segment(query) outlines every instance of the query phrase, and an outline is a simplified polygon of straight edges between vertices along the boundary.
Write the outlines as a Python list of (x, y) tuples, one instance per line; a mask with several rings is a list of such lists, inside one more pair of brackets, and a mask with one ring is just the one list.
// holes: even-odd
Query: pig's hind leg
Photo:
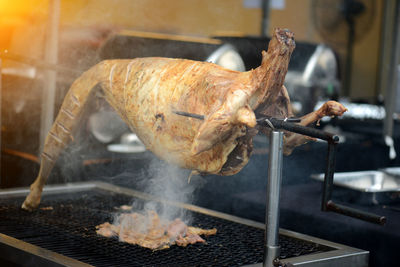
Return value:
[(36, 179), (30, 187), (30, 192), (21, 207), (26, 210), (33, 210), (39, 205), (43, 188), (49, 175), (57, 160), (60, 154), (73, 138), (74, 131), (78, 124), (80, 116), (84, 110), (85, 105), (90, 97), (92, 90), (100, 81), (98, 76), (104, 69), (101, 62), (81, 75), (72, 85), (66, 96), (55, 121), (45, 140), (45, 142), (41, 156), (41, 163), (39, 173)]

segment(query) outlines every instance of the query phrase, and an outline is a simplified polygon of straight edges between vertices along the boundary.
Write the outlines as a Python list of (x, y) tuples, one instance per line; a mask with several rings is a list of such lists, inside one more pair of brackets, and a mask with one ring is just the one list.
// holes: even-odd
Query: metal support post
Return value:
[[(388, 32), (385, 30), (386, 35), (391, 39), (391, 44), (383, 44), (384, 48), (391, 45), (390, 49), (386, 49), (382, 51), (382, 57), (386, 56), (383, 60), (382, 65), (381, 82), (385, 87), (385, 109), (386, 115), (383, 126), (383, 134), (387, 145), (391, 148), (392, 151), (391, 160), (396, 156), (394, 151), (393, 138), (393, 130), (394, 124), (393, 117), (399, 97), (397, 94), (398, 88), (399, 72), (398, 70), (400, 63), (400, 2), (396, 1), (385, 1), (385, 12), (392, 16), (385, 17), (385, 26), (393, 31)], [(386, 38), (383, 42), (389, 43)]]
[(262, 0), (262, 17), (261, 32), (261, 36), (266, 37), (268, 36), (270, 13), (270, 0)]
[[(4, 184), (4, 176), (3, 178), (1, 174), (2, 172), (2, 167), (4, 167), (1, 163), (2, 155), (1, 157), (2, 145), (2, 136), (1, 132), (2, 126), (2, 60), (0, 57), (0, 188), (2, 185), (3, 182)], [(4, 171), (3, 173), (5, 173)]]
[[(42, 95), (42, 102), (40, 139), (39, 142), (40, 146), (43, 146), (47, 134), (51, 127), (54, 119), (54, 108), (56, 93), (56, 71), (49, 69), (45, 71), (45, 77), (43, 90)], [(58, 33), (60, 10), (60, 0), (50, 0), (49, 3), (49, 9), (46, 40), (45, 47), (45, 62), (53, 65), (57, 64), (58, 52)]]
[(279, 257), (280, 251), (280, 247), (278, 242), (279, 232), (279, 206), (281, 186), (282, 169), (283, 133), (282, 131), (278, 131), (272, 130), (269, 139), (269, 157), (267, 189), (266, 216), (265, 248), (263, 267), (272, 267), (275, 259)]

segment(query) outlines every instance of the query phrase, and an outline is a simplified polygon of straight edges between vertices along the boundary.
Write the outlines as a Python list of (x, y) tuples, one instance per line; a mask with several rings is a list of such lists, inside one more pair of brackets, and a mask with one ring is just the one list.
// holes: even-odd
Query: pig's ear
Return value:
[(232, 128), (232, 124), (230, 123), (230, 119), (227, 115), (220, 112), (219, 110), (206, 119), (202, 125), (200, 126), (199, 131), (196, 136), (193, 142), (191, 149), (192, 154), (195, 155), (207, 150), (211, 149), (214, 145), (224, 139), (229, 133)]
[(228, 137), (231, 133), (232, 129), (235, 125), (241, 124), (250, 127), (254, 127), (256, 124), (256, 119), (254, 113), (248, 105), (247, 105), (237, 110), (236, 114), (228, 113), (226, 107), (222, 107), (205, 120), (205, 122), (201, 125), (198, 133), (194, 140), (191, 148), (191, 152), (195, 155), (207, 150), (211, 149), (214, 145)]
[(255, 114), (249, 105), (247, 105), (239, 109), (236, 115), (235, 122), (239, 124), (243, 124), (251, 128), (255, 127), (257, 123), (256, 120)]

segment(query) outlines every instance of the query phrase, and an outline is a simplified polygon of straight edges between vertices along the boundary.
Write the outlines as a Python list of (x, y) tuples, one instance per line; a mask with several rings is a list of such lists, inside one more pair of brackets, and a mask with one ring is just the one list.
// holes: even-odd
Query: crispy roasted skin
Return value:
[[(132, 60), (106, 60), (91, 68), (73, 83), (65, 98), (59, 113), (46, 139), (41, 159), (41, 167), (37, 178), (31, 186), (31, 191), (23, 204), (23, 208), (30, 210), (38, 207), (42, 189), (60, 153), (72, 138), (78, 120), (83, 112), (95, 85), (100, 84), (105, 98), (143, 142), (147, 148), (159, 157), (183, 168), (192, 169), (194, 173), (228, 175), (232, 175), (240, 171), (248, 162), (252, 148), (252, 138), (259, 130), (266, 131), (256, 127), (256, 115), (271, 116), (284, 118), (292, 115), (288, 93), (283, 85), (291, 54), (295, 46), (293, 35), (289, 30), (277, 29), (269, 44), (268, 51), (263, 51), (261, 65), (256, 69), (246, 72), (239, 72), (226, 69), (212, 63), (170, 58), (140, 58)], [(300, 124), (307, 125), (325, 116), (340, 116), (346, 109), (339, 103), (330, 101), (319, 110), (303, 117)], [(285, 144), (285, 153), (289, 154), (294, 147), (308, 141), (306, 137), (296, 134), (286, 133)], [(204, 115), (204, 120), (179, 116), (173, 111), (180, 111)]]

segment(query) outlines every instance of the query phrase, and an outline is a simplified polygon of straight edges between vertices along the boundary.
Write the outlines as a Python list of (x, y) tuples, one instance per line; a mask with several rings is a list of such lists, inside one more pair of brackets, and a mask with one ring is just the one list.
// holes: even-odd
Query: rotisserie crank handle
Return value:
[(342, 214), (347, 216), (356, 218), (377, 224), (384, 225), (386, 222), (386, 217), (367, 212), (362, 211), (349, 207), (335, 203), (331, 200), (329, 200), (326, 205), (327, 210)]
[(339, 142), (339, 136), (324, 131), (290, 122), (290, 119), (280, 119), (269, 117), (257, 118), (258, 125), (269, 127), (274, 130), (280, 129), (321, 139), (328, 142), (328, 149), (327, 162), (323, 186), (322, 199), (321, 207), (322, 211), (331, 211), (355, 218), (366, 221), (382, 225), (386, 224), (386, 217), (365, 212), (363, 211), (337, 204), (331, 200), (332, 196), (334, 172), (336, 161), (336, 147)]
[(321, 211), (332, 211), (340, 214), (359, 219), (365, 221), (383, 225), (386, 223), (386, 217), (366, 212), (335, 203), (331, 200), (333, 187), (334, 175), (336, 160), (337, 142), (333, 140), (333, 142), (328, 142), (328, 147), (327, 162), (323, 186), (322, 196)]

